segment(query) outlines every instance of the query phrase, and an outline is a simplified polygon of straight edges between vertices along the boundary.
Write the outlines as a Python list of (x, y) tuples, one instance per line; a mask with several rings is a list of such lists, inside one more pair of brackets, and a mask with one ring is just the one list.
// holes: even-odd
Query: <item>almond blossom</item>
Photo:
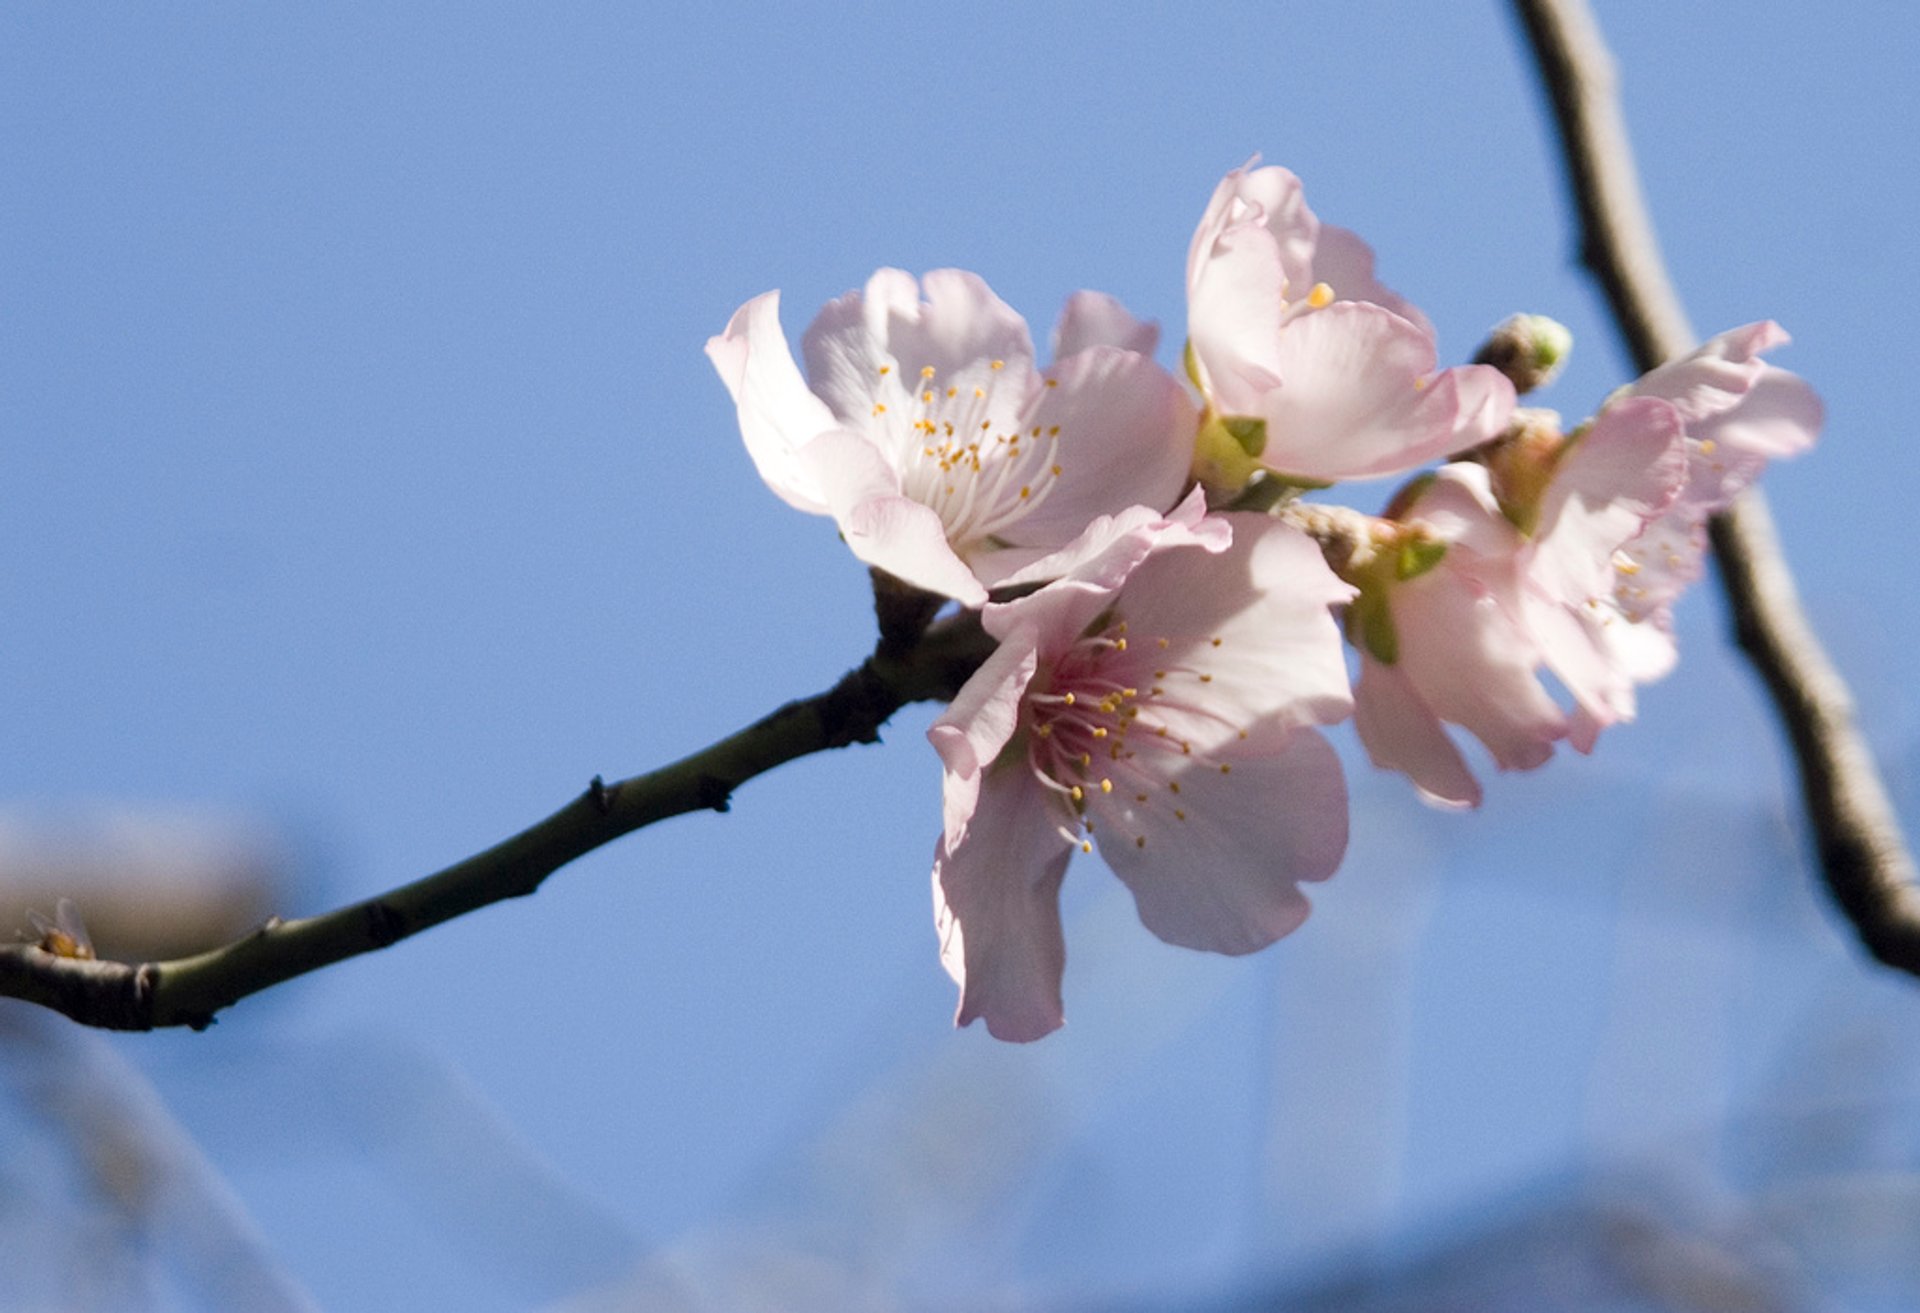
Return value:
[(1328, 569), (1312, 541), (1291, 527), (1258, 514), (1203, 517), (1198, 492), (1166, 519), (1139, 508), (1101, 525), (1101, 550), (1084, 555), (1070, 575), (1018, 601), (987, 606), (982, 621), (1001, 644), (928, 732), (944, 763), (944, 823), (932, 874), (943, 964), (961, 987), (957, 1024), (981, 1017), (998, 1039), (1034, 1040), (1061, 1026), (1064, 948), (1057, 897), (1071, 853), (1095, 848), (1133, 893), (1143, 923), (1169, 943), (1226, 953), (1251, 953), (1299, 926), (1309, 909), (1296, 883), (1330, 876), (1344, 853), (1347, 835), (1345, 784), (1333, 750), (1314, 727), (1346, 717), (1352, 702), (1332, 607), (1353, 595)]
[[(1589, 752), (1601, 727), (1633, 716), (1637, 670), (1610, 630), (1620, 621), (1611, 604), (1615, 554), (1669, 509), (1684, 483), (1686, 468), (1678, 410), (1657, 398), (1629, 398), (1609, 407), (1586, 428), (1563, 440), (1545, 412), (1529, 412), (1539, 422), (1518, 427), (1483, 464), (1451, 463), (1401, 499), (1400, 518), (1420, 527), (1432, 550), (1415, 556), (1413, 568), (1351, 572), (1363, 591), (1348, 624), (1362, 650), (1362, 676), (1356, 694), (1356, 728), (1376, 765), (1405, 772), (1429, 801), (1448, 806), (1477, 806), (1481, 790), (1441, 722), (1459, 724), (1481, 739), (1503, 769), (1530, 769), (1545, 763), (1560, 737)], [(1542, 669), (1551, 672), (1573, 697), (1572, 712), (1562, 712), (1539, 681)]]
[(1109, 298), (1082, 292), (1069, 301), (1056, 334), (1058, 359), (1039, 371), (1026, 323), (973, 273), (938, 269), (919, 282), (900, 270), (882, 269), (860, 290), (828, 303), (803, 337), (804, 379), (778, 322), (777, 291), (747, 302), (706, 349), (736, 403), (743, 439), (761, 475), (776, 494), (800, 510), (832, 516), (855, 556), (915, 586), (979, 607), (992, 587), (1078, 536), (1092, 519), (1137, 505), (1165, 511), (1185, 485), (1197, 416), (1185, 388), (1149, 358), (1158, 333)]
[(1762, 473), (1768, 461), (1800, 453), (1814, 443), (1822, 423), (1822, 404), (1812, 388), (1793, 374), (1760, 360), (1760, 355), (1791, 340), (1779, 325), (1765, 320), (1719, 334), (1688, 355), (1657, 368), (1618, 393), (1616, 401), (1634, 397), (1658, 397), (1673, 403), (1685, 426), (1687, 478), (1671, 508), (1617, 555), (1613, 604), (1630, 624), (1613, 626), (1622, 658), (1632, 662), (1643, 682), (1666, 673), (1678, 658), (1671, 634), (1671, 604), (1702, 573), (1708, 517), (1724, 509)]
[(1418, 310), (1374, 279), (1372, 252), (1356, 235), (1321, 223), (1305, 203), (1299, 179), (1283, 168), (1233, 170), (1219, 185), (1192, 239), (1188, 258), (1189, 368), (1209, 407), (1196, 471), (1204, 482), (1231, 492), (1261, 468), (1303, 485), (1402, 472), (1493, 438), (1503, 430), (1514, 402), (1512, 383), (1491, 367), (1474, 365), (1438, 370), (1433, 329)]

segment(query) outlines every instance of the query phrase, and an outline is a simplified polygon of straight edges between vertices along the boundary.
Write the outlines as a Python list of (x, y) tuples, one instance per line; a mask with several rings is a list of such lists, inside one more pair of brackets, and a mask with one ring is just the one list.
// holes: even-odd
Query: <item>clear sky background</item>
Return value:
[[(781, 287), (789, 332), (880, 265), (976, 269), (1044, 335), (1068, 292), (1102, 288), (1164, 325), (1163, 363), (1178, 360), (1186, 242), (1218, 177), (1256, 152), (1301, 174), (1316, 212), (1370, 240), (1384, 280), (1427, 310), (1452, 361), (1509, 311), (1551, 313), (1577, 334), (1574, 364), (1541, 402), (1581, 416), (1630, 375), (1574, 254), (1571, 217), (1532, 73), (1504, 4), (885, 5), (8, 5), (0, 19), (0, 797), (14, 823), (116, 805), (245, 818), (285, 837), (299, 876), (281, 911), (313, 912), (440, 868), (547, 814), (587, 784), (657, 766), (839, 677), (871, 644), (865, 577), (823, 521), (789, 511), (758, 483), (701, 345), (747, 297)], [(1352, 753), (1354, 849), (1303, 932), (1251, 960), (1204, 959), (1154, 941), (1097, 860), (1078, 861), (1069, 880), (1068, 1028), (1024, 1049), (948, 1028), (954, 991), (937, 963), (926, 876), (940, 808), (925, 707), (897, 716), (884, 745), (804, 761), (743, 788), (730, 815), (680, 818), (589, 856), (525, 899), (243, 1003), (208, 1033), (115, 1038), (88, 1052), (141, 1074), (291, 1278), (328, 1309), (726, 1307), (851, 1307), (1183, 1303), (1405, 1259), (1521, 1201), (1644, 1175), (1734, 1215), (1798, 1180), (1743, 1117), (1858, 1098), (1884, 1114), (1886, 1171), (1920, 1167), (1912, 1062), (1920, 992), (1868, 970), (1811, 889), (1778, 736), (1705, 588), (1683, 608), (1684, 664), (1593, 757), (1493, 781), (1482, 813), (1438, 816)], [(1919, 295), (1914, 11), (1769, 3), (1602, 6), (1652, 206), (1688, 308), (1702, 333), (1772, 316), (1797, 338), (1778, 358), (1826, 395), (1826, 439), (1768, 485), (1802, 587), (1904, 797), (1914, 752), (1912, 347), (1897, 330)], [(13, 1174), (51, 1131), (10, 1129)], [(1843, 1280), (1794, 1247), (1814, 1287)], [(7, 1259), (32, 1281), (54, 1250)]]

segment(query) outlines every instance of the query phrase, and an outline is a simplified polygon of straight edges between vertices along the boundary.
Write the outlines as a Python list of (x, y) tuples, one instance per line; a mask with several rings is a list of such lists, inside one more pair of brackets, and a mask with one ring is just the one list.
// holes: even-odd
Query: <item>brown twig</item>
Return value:
[(244, 997), (344, 959), (384, 948), (421, 931), (504, 899), (531, 894), (555, 870), (594, 849), (654, 822), (699, 809), (727, 810), (733, 789), (769, 769), (813, 752), (877, 740), (879, 728), (897, 709), (913, 701), (950, 699), (992, 648), (973, 614), (964, 614), (926, 629), (905, 651), (884, 642), (875, 655), (820, 695), (788, 703), (752, 725), (674, 764), (609, 785), (596, 777), (582, 794), (550, 816), (498, 845), (430, 876), (329, 913), (291, 920), (274, 919), (238, 940), (199, 955), (167, 962), (135, 964), (62, 956), (36, 944), (0, 944), (0, 995), (42, 1004), (86, 1025), (123, 1030), (208, 1026), (219, 1011)]
[[(1763, 497), (1754, 488), (1709, 525), (1715, 559), (1732, 611), (1736, 639), (1764, 681), (1790, 738), (1827, 886), (1871, 953), (1888, 965), (1920, 976), (1920, 894), (1915, 865), (1869, 747), (1855, 723), (1853, 700), (1806, 618)], [(1696, 340), (1663, 262), (1641, 192), (1619, 104), (1614, 65), (1585, 0), (1514, 0), (1552, 106), (1580, 219), (1582, 261), (1599, 282), (1638, 367), (1644, 371), (1689, 351)]]

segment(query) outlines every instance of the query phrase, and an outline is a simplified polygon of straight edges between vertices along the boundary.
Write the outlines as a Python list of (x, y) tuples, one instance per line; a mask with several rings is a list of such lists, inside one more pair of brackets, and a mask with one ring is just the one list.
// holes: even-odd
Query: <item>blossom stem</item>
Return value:
[(696, 810), (727, 811), (733, 790), (766, 770), (821, 750), (877, 741), (879, 728), (896, 710), (913, 701), (950, 700), (992, 648), (974, 612), (933, 624), (906, 652), (886, 645), (822, 694), (788, 703), (749, 726), (673, 764), (608, 785), (597, 776), (583, 794), (529, 828), (448, 868), (369, 899), (312, 917), (270, 921), (240, 939), (189, 958), (140, 964), (59, 956), (34, 944), (0, 945), (0, 995), (42, 1004), (86, 1025), (123, 1030), (209, 1026), (218, 1012), (249, 995), (345, 959), (382, 948), (441, 923), (505, 899), (532, 894), (553, 871), (608, 842), (655, 822)]
[[(1805, 616), (1763, 497), (1751, 488), (1709, 525), (1718, 572), (1730, 604), (1736, 640), (1767, 685), (1798, 762), (1804, 800), (1829, 891), (1871, 953), (1886, 965), (1920, 976), (1920, 892), (1915, 863), (1865, 737), (1856, 724), (1852, 697)], [(1645, 372), (1690, 350), (1697, 342), (1664, 264), (1640, 189), (1618, 100), (1616, 70), (1585, 0), (1513, 0), (1551, 102), (1580, 220), (1582, 261), (1598, 280), (1638, 367)]]

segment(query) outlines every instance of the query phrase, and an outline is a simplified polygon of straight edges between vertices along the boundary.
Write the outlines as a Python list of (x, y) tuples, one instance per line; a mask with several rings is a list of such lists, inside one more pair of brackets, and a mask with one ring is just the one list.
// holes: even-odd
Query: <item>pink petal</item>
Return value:
[[(1312, 245), (1291, 229), (1285, 247), (1264, 224), (1265, 214), (1240, 196), (1247, 174), (1237, 170), (1221, 182), (1193, 238), (1188, 263), (1189, 339), (1211, 402), (1225, 414), (1252, 414), (1258, 398), (1278, 382), (1278, 348), (1290, 278), (1296, 281), (1308, 272)], [(1278, 215), (1297, 224), (1305, 206), (1288, 206), (1282, 179), (1264, 179), (1259, 189), (1278, 205)], [(1296, 179), (1291, 194), (1299, 196)]]
[(1368, 302), (1382, 307), (1408, 320), (1430, 337), (1434, 336), (1431, 324), (1418, 308), (1377, 281), (1374, 271), (1375, 257), (1370, 247), (1356, 234), (1344, 228), (1321, 224), (1312, 260), (1312, 278), (1329, 284), (1336, 299)]
[(1751, 324), (1716, 335), (1689, 354), (1649, 371), (1627, 389), (1629, 395), (1664, 399), (1675, 405), (1688, 425), (1724, 413), (1752, 388), (1766, 367), (1758, 358), (1761, 353), (1790, 341), (1784, 330), (1770, 320)]
[(1060, 1027), (1064, 1019), (1060, 990), (1065, 954), (1058, 904), (1059, 890), (1072, 851), (1060, 830), (1063, 820), (1052, 808), (1049, 795), (1021, 768), (989, 771), (981, 782), (971, 824), (958, 844), (939, 843), (933, 871), (933, 900), (943, 965), (962, 990), (955, 1023), (962, 1026), (982, 1017), (994, 1038), (1013, 1041), (1034, 1041)]
[[(1119, 513), (1094, 517), (1072, 542), (1044, 556), (1036, 556), (1011, 573), (990, 575), (993, 587), (1012, 587), (1069, 577), (1109, 590), (1117, 589), (1152, 549), (1191, 542), (1216, 552), (1226, 549), (1233, 537), (1226, 517), (1207, 515), (1204, 490), (1195, 486), (1174, 509), (1164, 514), (1139, 504)], [(1001, 607), (989, 607), (989, 631), (997, 633), (993, 616)], [(987, 575), (985, 564), (976, 562), (976, 569)]]
[(1073, 293), (1067, 300), (1052, 337), (1052, 357), (1057, 362), (1091, 347), (1105, 345), (1151, 357), (1158, 346), (1160, 331), (1156, 323), (1139, 319), (1132, 315), (1117, 298), (1095, 291), (1083, 290)]
[(1538, 551), (1529, 575), (1543, 596), (1576, 608), (1611, 594), (1614, 586), (1613, 552), (1639, 535), (1643, 528), (1673, 503), (1688, 473), (1679, 413), (1669, 403), (1651, 398), (1632, 398), (1606, 407), (1562, 459), (1543, 501), (1536, 536)]
[(1689, 437), (1714, 442), (1727, 449), (1771, 460), (1796, 454), (1811, 446), (1823, 425), (1824, 409), (1818, 394), (1798, 376), (1768, 365), (1749, 391), (1728, 411), (1688, 427)]
[(1390, 604), (1399, 639), (1398, 672), (1417, 689), (1422, 700), (1440, 719), (1466, 728), (1484, 743), (1503, 769), (1534, 769), (1545, 762), (1566, 730), (1564, 715), (1538, 681), (1539, 651), (1517, 622), (1518, 600), (1510, 588), (1505, 601), (1481, 588), (1445, 560), (1427, 575), (1392, 586)]
[(1476, 434), (1489, 422), (1483, 411), (1497, 408), (1501, 393), (1481, 366), (1436, 373), (1433, 341), (1414, 324), (1377, 306), (1354, 302), (1338, 302), (1291, 318), (1280, 341), (1276, 367), (1283, 384), (1259, 397), (1256, 413), (1267, 420), (1267, 446), (1259, 459), (1272, 470), (1320, 482), (1406, 471), (1469, 444), (1459, 436), (1463, 423)]
[(837, 427), (833, 415), (803, 381), (778, 321), (779, 294), (776, 290), (751, 300), (735, 312), (724, 333), (709, 340), (705, 349), (735, 402), (744, 443), (761, 476), (776, 494), (800, 511), (825, 513), (826, 495), (794, 461), (795, 452), (818, 434)]
[(1361, 676), (1355, 689), (1354, 727), (1375, 766), (1407, 774), (1426, 802), (1445, 808), (1478, 807), (1482, 798), (1481, 789), (1435, 713), (1420, 696), (1402, 667), (1385, 665), (1363, 652), (1361, 656)]
[(944, 834), (948, 843), (959, 842), (975, 809), (983, 775), (1012, 738), (1018, 726), (1020, 705), (1038, 665), (1035, 644), (1030, 633), (1009, 635), (968, 680), (946, 710), (930, 726), (926, 735), (942, 759), (946, 773)]
[(864, 292), (851, 292), (826, 305), (804, 335), (802, 347), (811, 387), (848, 426), (863, 426), (877, 404), (895, 395), (901, 386), (915, 386), (923, 368), (932, 366), (943, 385), (986, 382), (992, 361), (1003, 362), (1002, 377), (1016, 406), (1034, 384), (1034, 354), (1025, 322), (975, 274), (952, 269), (931, 271), (920, 284), (903, 271), (882, 268), (870, 279)]
[(1142, 504), (1159, 513), (1173, 505), (1187, 482), (1198, 412), (1184, 386), (1147, 357), (1101, 345), (1070, 356), (1055, 369), (1056, 386), (1043, 389), (1028, 428), (1040, 430), (1040, 440), (1057, 440), (1053, 462), (1061, 472), (1025, 516), (1003, 535), (1011, 544), (1055, 548), (1072, 540), (1094, 517)]
[[(1328, 570), (1318, 546), (1297, 531), (1264, 515), (1227, 514), (1234, 536), (1230, 548), (1216, 555), (1188, 548), (1154, 552), (1128, 579), (1118, 604), (1128, 623), (1132, 682), (1143, 689), (1159, 682), (1192, 707), (1191, 712), (1160, 711), (1173, 733), (1203, 750), (1263, 723), (1291, 726), (1332, 723), (1350, 714), (1352, 705), (1341, 636), (1329, 609), (1350, 599), (1354, 590)], [(1159, 670), (1169, 671), (1169, 678), (1155, 681)]]
[(1216, 763), (1198, 764), (1167, 782), (1181, 785), (1178, 795), (1162, 788), (1143, 803), (1122, 794), (1096, 795), (1093, 835), (1103, 857), (1134, 894), (1142, 922), (1165, 942), (1233, 955), (1256, 951), (1298, 927), (1310, 910), (1295, 882), (1324, 879), (1338, 867), (1347, 843), (1347, 794), (1337, 755), (1317, 731), (1304, 729), (1285, 732), (1261, 745), (1260, 753), (1220, 754), (1232, 772), (1223, 774)]
[(931, 508), (902, 495), (894, 494), (864, 500), (836, 517), (849, 548), (859, 559), (917, 587), (952, 598), (971, 608), (986, 604), (987, 591), (949, 544), (941, 519)]

